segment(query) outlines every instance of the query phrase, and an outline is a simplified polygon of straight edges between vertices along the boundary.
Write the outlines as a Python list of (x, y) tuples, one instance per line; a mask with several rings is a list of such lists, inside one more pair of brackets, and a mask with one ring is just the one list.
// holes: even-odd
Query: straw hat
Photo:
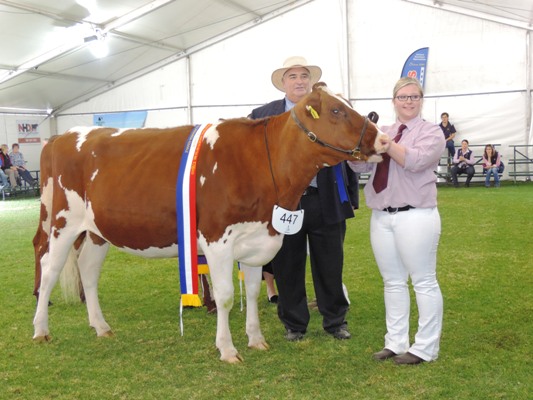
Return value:
[(282, 81), (283, 76), (289, 69), (293, 68), (302, 67), (307, 69), (310, 73), (310, 77), (311, 85), (315, 84), (320, 78), (322, 74), (322, 71), (320, 67), (313, 65), (308, 65), (307, 61), (304, 57), (298, 56), (292, 56), (285, 60), (283, 67), (276, 70), (272, 73), (271, 79), (274, 86), (280, 91), (285, 92)]

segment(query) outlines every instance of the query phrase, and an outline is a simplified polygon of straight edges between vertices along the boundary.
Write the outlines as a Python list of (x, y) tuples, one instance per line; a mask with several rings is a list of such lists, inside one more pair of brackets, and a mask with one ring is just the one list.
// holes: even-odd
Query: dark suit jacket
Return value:
[[(317, 182), (319, 189), (320, 202), (324, 219), (324, 223), (329, 224), (337, 223), (354, 216), (353, 210), (359, 208), (359, 195), (358, 174), (354, 173), (346, 164), (346, 162), (341, 162), (345, 190), (348, 196), (349, 200), (341, 203), (334, 167), (326, 167), (321, 169), (317, 176)], [(276, 100), (253, 110), (249, 117), (253, 119), (262, 118), (281, 114), (285, 112), (285, 99)]]
[(254, 119), (265, 118), (263, 117), (273, 116), (281, 114), (285, 112), (285, 98), (280, 100), (276, 100), (265, 105), (252, 110), (252, 112), (249, 116), (249, 118)]

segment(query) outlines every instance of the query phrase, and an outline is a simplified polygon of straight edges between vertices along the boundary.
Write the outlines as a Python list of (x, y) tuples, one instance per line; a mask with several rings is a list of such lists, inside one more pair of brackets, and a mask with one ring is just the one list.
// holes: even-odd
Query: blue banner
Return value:
[(145, 122), (147, 115), (147, 111), (132, 111), (128, 112), (113, 113), (99, 114), (93, 114), (93, 124), (96, 126), (100, 126), (118, 128), (140, 128), (144, 127)]
[(407, 59), (402, 70), (401, 77), (410, 77), (418, 79), (424, 88), (426, 68), (428, 57), (429, 47), (424, 47), (426, 48), (421, 48), (412, 53)]

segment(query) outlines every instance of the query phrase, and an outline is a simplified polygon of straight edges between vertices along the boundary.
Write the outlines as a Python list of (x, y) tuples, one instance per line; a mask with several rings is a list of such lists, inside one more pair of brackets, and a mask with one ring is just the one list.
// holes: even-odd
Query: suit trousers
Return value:
[(331, 332), (346, 324), (345, 318), (349, 305), (343, 291), (342, 278), (343, 263), (344, 259), (343, 246), (346, 229), (346, 220), (333, 224), (324, 224), (318, 194), (312, 194), (301, 197), (301, 205), (304, 210), (304, 219), (302, 229), (295, 235), (285, 235), (281, 249), (272, 261), (275, 279), (278, 290), (278, 315), (285, 328), (305, 333), (310, 319), (306, 290), (306, 277), (307, 243), (309, 243), (310, 265), (318, 308), (323, 318), (323, 327), (326, 331)]
[[(387, 330), (384, 347), (398, 354), (409, 352), (427, 361), (435, 360), (438, 356), (443, 316), (443, 300), (436, 274), (437, 251), (441, 230), (441, 222), (438, 208), (417, 208), (393, 214), (385, 211), (373, 210), (371, 220), (371, 243), (377, 264), (383, 279)], [(409, 276), (413, 285), (419, 314), (418, 329), (413, 343), (410, 347), (409, 336), (410, 297), (408, 282)]]

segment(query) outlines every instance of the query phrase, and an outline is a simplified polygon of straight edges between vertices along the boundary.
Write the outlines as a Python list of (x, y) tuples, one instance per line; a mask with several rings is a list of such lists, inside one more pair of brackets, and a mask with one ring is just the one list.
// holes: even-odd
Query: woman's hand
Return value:
[(389, 150), (391, 141), (390, 137), (386, 135), (382, 135), (379, 139), (379, 140), (385, 151), (386, 153)]

